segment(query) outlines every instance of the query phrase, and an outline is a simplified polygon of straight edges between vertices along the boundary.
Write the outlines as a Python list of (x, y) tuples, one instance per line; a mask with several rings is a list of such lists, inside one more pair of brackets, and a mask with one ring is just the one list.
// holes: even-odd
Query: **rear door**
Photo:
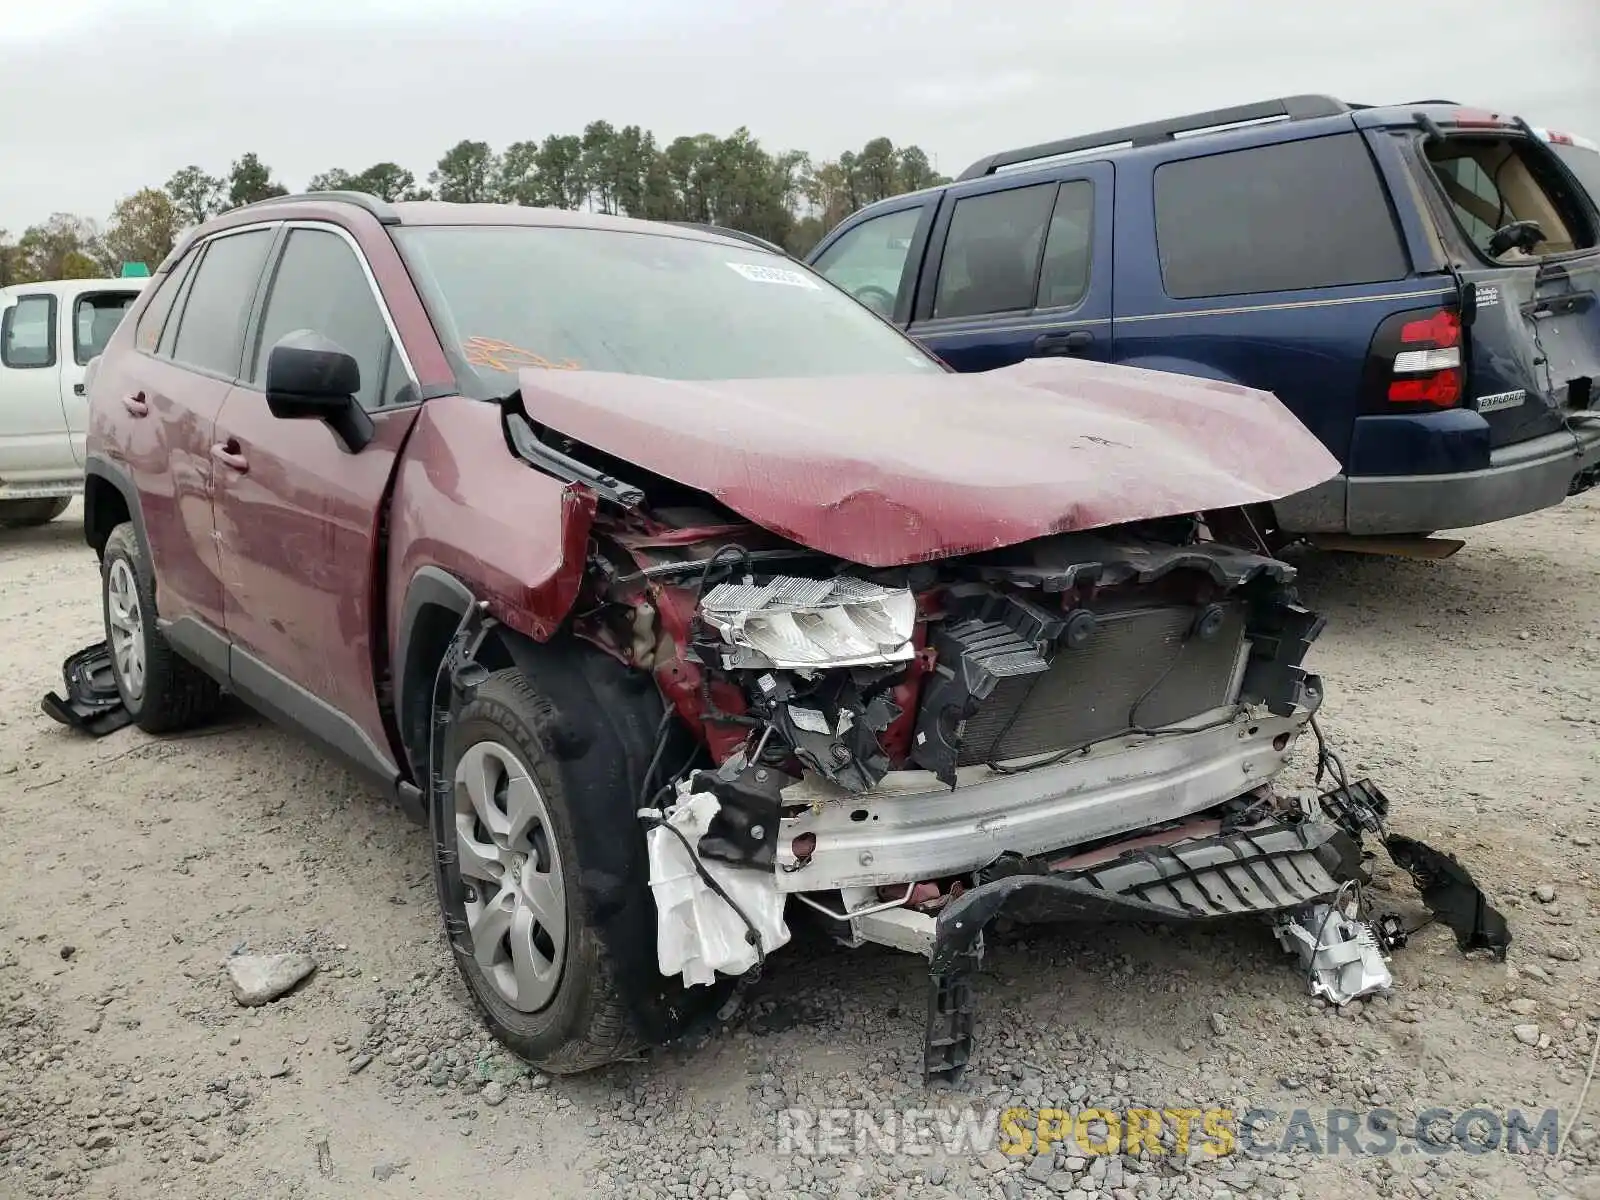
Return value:
[(59, 392), (62, 350), (59, 326), (59, 298), (51, 292), (23, 287), (0, 292), (0, 423), (0, 480), (24, 495), (28, 483), (70, 478), (74, 462), (67, 436)]
[(909, 332), (958, 371), (981, 371), (1007, 366), (1035, 357), (1108, 357), (1111, 348), (1113, 167), (1107, 162), (1076, 163), (1048, 173), (1030, 172), (1022, 178), (1000, 174), (948, 191), (931, 232), (927, 262), (914, 300)]
[(70, 343), (70, 354), (62, 354), (59, 381), (60, 403), (75, 459), (80, 466), (84, 463), (84, 446), (88, 417), (85, 375), (87, 365), (103, 351), (124, 315), (138, 297), (141, 284), (124, 287), (99, 287), (62, 295), (63, 332), (61, 341), (64, 351)]
[[(1571, 415), (1597, 405), (1592, 382), (1600, 373), (1600, 222), (1593, 202), (1541, 141), (1510, 129), (1472, 129), (1428, 140), (1419, 135), (1414, 145), (1414, 166), (1423, 173), (1441, 230), (1461, 261), (1459, 275), (1476, 309), (1468, 335), (1470, 395), (1463, 402), (1484, 415), (1495, 447), (1564, 430)], [(1526, 221), (1535, 224), (1544, 238), (1531, 246), (1505, 245), (1512, 231)]]

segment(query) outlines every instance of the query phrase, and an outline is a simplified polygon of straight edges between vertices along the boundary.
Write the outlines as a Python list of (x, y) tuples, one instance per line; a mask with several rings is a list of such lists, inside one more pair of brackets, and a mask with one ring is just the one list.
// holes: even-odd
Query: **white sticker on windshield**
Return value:
[(803, 272), (791, 269), (746, 263), (728, 262), (726, 266), (753, 282), (769, 283), (800, 287), (817, 290), (820, 286)]

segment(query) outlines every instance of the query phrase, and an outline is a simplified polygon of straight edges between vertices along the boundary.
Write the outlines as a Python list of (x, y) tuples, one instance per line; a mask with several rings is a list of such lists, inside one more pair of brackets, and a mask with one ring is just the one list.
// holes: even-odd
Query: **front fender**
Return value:
[(503, 624), (539, 642), (548, 639), (563, 622), (580, 589), (596, 502), (594, 494), (544, 475), (517, 458), (508, 446), (499, 406), (455, 396), (433, 399), (423, 405), (397, 473), (391, 508), (387, 588), (391, 663), (402, 659), (403, 605), (420, 570), (431, 567), (460, 581)]

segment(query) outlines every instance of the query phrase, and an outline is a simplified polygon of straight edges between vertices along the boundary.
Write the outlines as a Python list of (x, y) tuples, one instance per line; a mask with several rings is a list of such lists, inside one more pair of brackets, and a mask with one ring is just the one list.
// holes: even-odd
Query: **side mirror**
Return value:
[(269, 352), (265, 383), (267, 403), (272, 415), (281, 419), (314, 419), (326, 422), (350, 452), (357, 452), (372, 440), (375, 432), (371, 419), (354, 397), (361, 387), (360, 368), (355, 359), (330, 340), (308, 329), (287, 333)]

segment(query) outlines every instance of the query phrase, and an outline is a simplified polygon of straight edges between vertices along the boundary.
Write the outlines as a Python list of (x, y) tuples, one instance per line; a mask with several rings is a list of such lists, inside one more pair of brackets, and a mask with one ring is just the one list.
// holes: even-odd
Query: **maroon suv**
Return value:
[(164, 263), (99, 360), (92, 382), (84, 532), (102, 564), (106, 634), (121, 700), (143, 730), (159, 734), (203, 721), (225, 691), (313, 737), (368, 774), (432, 831), (445, 927), (471, 994), (503, 1043), (552, 1071), (580, 1070), (678, 1035), (786, 941), (796, 915), (812, 916), (848, 943), (880, 942), (929, 955), (935, 982), (928, 1070), (959, 1071), (971, 1032), (963, 979), (996, 915), (1193, 918), (1301, 912), (1350, 877), (1350, 846), (1338, 823), (1299, 809), (1270, 786), (1322, 698), (1300, 660), (1321, 622), (1294, 599), (1288, 565), (1224, 541), (1246, 506), (1306, 489), (1338, 465), (1271, 396), (1229, 385), (1088, 363), (1042, 360), (990, 374), (958, 375), (844, 293), (764, 244), (723, 231), (518, 207), (402, 204), (333, 192), (247, 205), (199, 227)]

